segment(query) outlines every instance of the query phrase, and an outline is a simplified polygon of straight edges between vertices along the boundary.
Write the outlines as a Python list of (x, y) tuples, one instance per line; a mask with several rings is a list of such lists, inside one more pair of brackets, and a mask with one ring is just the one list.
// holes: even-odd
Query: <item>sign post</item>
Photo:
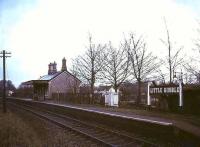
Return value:
[(182, 107), (183, 105), (183, 99), (182, 90), (183, 92), (182, 87), (182, 82), (183, 81), (179, 80), (179, 106)]
[(147, 105), (150, 106), (151, 105), (150, 92), (150, 82), (148, 82), (147, 97)]

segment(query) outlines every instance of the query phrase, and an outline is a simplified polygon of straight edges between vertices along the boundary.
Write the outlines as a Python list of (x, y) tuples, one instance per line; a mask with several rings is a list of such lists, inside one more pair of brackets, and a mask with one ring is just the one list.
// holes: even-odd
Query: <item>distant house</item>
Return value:
[(22, 83), (21, 87), (32, 87), (33, 91), (33, 98), (37, 100), (45, 100), (46, 98), (51, 99), (53, 93), (75, 93), (79, 92), (79, 86), (81, 82), (77, 77), (70, 73), (67, 69), (66, 63), (66, 59), (64, 57), (62, 61), (62, 66), (61, 71), (57, 71), (57, 65), (55, 61), (54, 62), (49, 64), (48, 67), (48, 74), (40, 77), (38, 80), (33, 80)]

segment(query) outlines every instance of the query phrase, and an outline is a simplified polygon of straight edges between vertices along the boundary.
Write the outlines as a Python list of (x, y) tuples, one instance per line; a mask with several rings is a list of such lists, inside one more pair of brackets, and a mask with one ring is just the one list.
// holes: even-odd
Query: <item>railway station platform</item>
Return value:
[(43, 103), (50, 103), (48, 104), (58, 105), (66, 107), (76, 108), (77, 109), (81, 109), (85, 111), (93, 112), (101, 114), (119, 117), (123, 118), (136, 120), (139, 121), (152, 123), (161, 125), (170, 126), (170, 125), (174, 126), (179, 129), (195, 136), (199, 138), (200, 140), (200, 117), (196, 116), (180, 114), (176, 114), (167, 112), (162, 112), (147, 110), (132, 109), (124, 108), (106, 107), (93, 105), (77, 104), (55, 103), (57, 102), (51, 101), (46, 101)]
[(23, 99), (13, 98), (19, 101), (27, 101), (27, 103), (32, 103), (37, 104), (34, 106), (41, 106), (48, 109), (65, 112), (67, 115), (72, 116), (79, 118), (88, 120), (95, 119), (95, 121), (106, 123), (111, 126), (120, 127), (122, 126), (129, 129), (134, 129), (134, 131), (143, 130), (150, 135), (155, 134), (159, 136), (169, 136), (175, 133), (176, 134), (181, 135), (182, 140), (189, 138), (192, 138), (200, 144), (200, 117), (196, 116), (163, 112), (156, 111), (152, 110), (145, 110), (137, 109), (129, 108), (131, 109), (125, 108), (105, 107), (103, 106), (95, 105), (77, 104), (61, 103), (49, 100), (43, 101), (35, 101), (31, 99)]

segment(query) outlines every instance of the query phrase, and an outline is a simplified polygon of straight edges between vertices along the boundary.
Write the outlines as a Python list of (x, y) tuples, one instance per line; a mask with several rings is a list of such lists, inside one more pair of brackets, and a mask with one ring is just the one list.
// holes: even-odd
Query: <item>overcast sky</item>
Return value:
[[(0, 0), (0, 50), (6, 50), (12, 52), (12, 57), (7, 59), (7, 77), (17, 86), (24, 81), (36, 79), (47, 73), (49, 62), (57, 61), (59, 71), (61, 67), (61, 59), (66, 56), (68, 69), (71, 65), (71, 59), (84, 52), (86, 46), (88, 42), (87, 38), (89, 32), (91, 33), (95, 42), (100, 43), (106, 43), (111, 40), (115, 46), (118, 47), (120, 42), (130, 32), (134, 32), (139, 35), (143, 35), (147, 41), (148, 49), (154, 52), (155, 55), (160, 56), (164, 56), (166, 51), (165, 46), (161, 43), (160, 39), (166, 39), (166, 32), (163, 18), (167, 19), (167, 23), (172, 39), (177, 47), (183, 46), (185, 54), (191, 53), (193, 46), (193, 40), (197, 37), (196, 30), (200, 16), (200, 0)], [(0, 77), (2, 80), (2, 58), (0, 61)]]

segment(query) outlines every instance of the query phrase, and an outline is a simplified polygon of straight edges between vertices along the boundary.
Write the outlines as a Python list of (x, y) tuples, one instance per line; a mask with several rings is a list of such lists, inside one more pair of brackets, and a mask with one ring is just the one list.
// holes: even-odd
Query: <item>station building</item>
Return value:
[(49, 64), (48, 67), (48, 74), (46, 75), (41, 76), (40, 78), (36, 80), (32, 80), (24, 82), (21, 84), (21, 88), (28, 89), (26, 88), (32, 89), (32, 95), (33, 99), (38, 100), (40, 100), (51, 99), (53, 94), (58, 93), (58, 94), (63, 93), (61, 94), (70, 93), (77, 93), (79, 92), (79, 88), (81, 81), (74, 75), (70, 73), (67, 69), (66, 63), (66, 59), (64, 57), (62, 60), (62, 66), (61, 71), (57, 71), (57, 65), (55, 61), (54, 62)]

